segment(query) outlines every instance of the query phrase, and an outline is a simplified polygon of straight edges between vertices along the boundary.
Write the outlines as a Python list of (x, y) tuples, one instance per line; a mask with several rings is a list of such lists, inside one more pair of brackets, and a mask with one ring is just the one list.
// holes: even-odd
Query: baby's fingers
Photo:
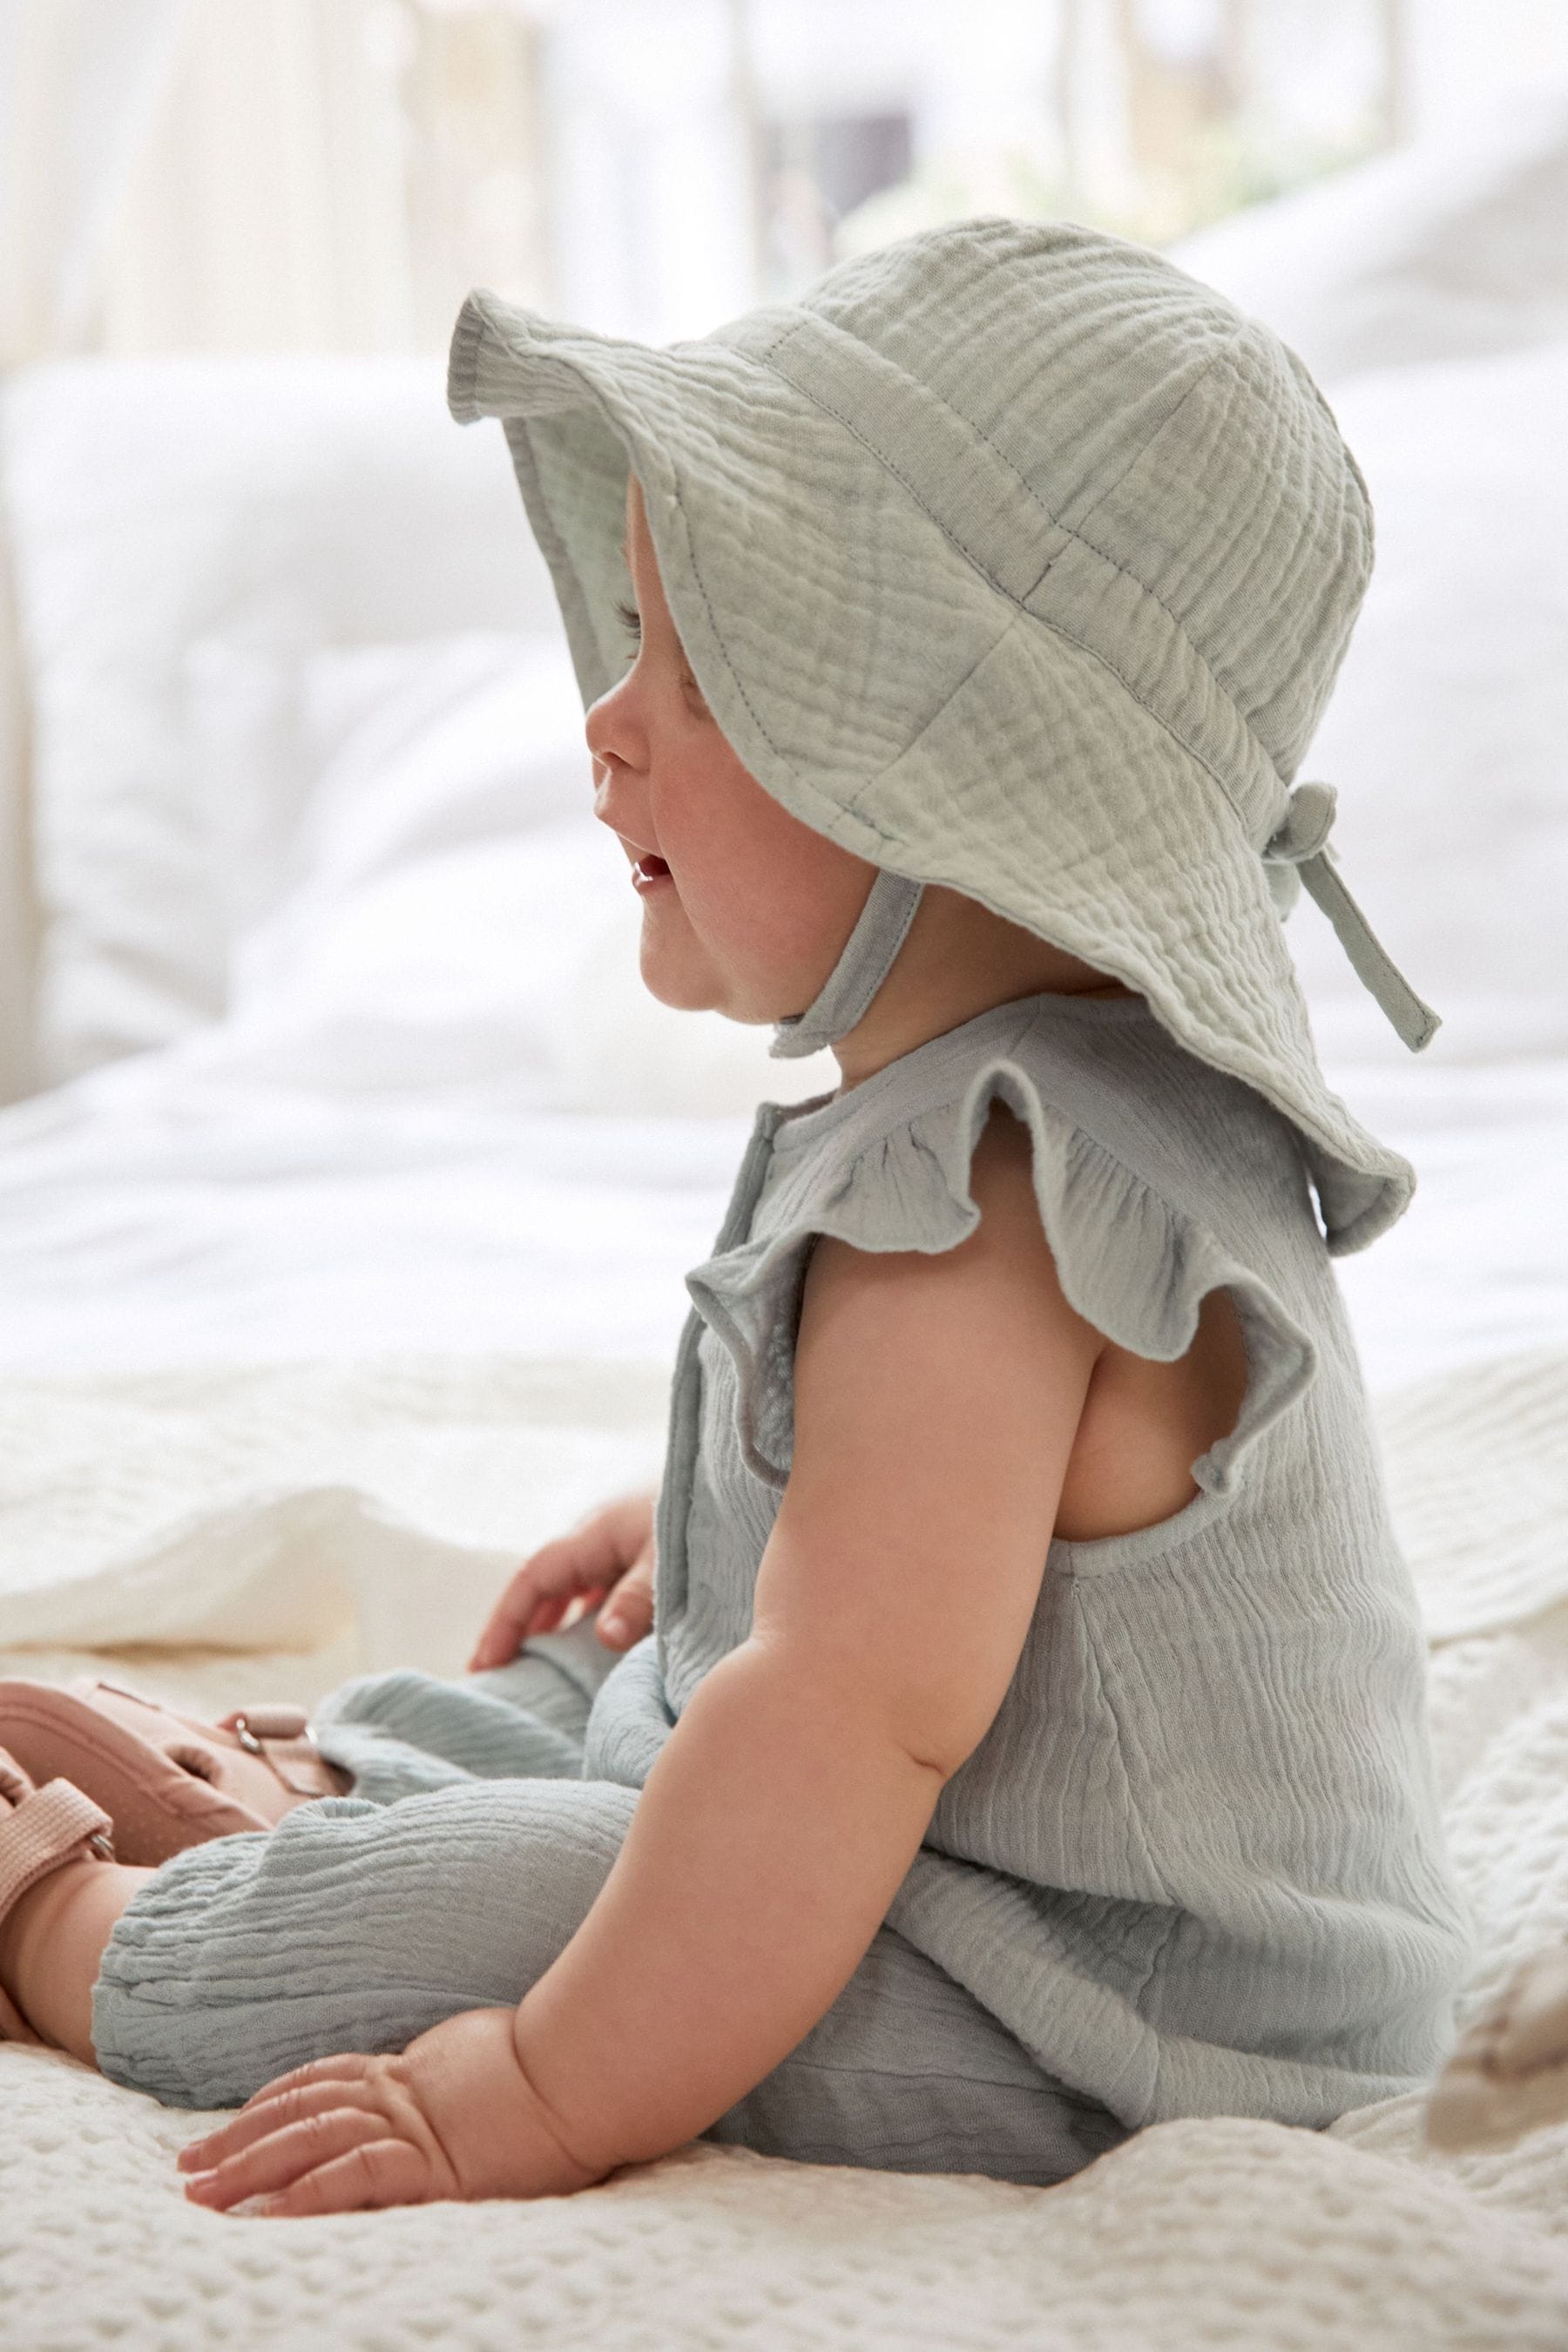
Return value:
[(652, 1547), (648, 1547), (622, 1579), (599, 1613), (596, 1631), (606, 1645), (626, 1650), (643, 1638), (653, 1628), (655, 1559)]
[(367, 2053), (346, 2052), (306, 2063), (286, 2072), (261, 2086), (242, 2106), (238, 2113), (246, 2113), (281, 2094), (305, 2084), (367, 2080), (381, 2071), (384, 2062)]
[(252, 2196), (285, 2188), (304, 2175), (363, 2143), (386, 2137), (390, 2127), (384, 2111), (339, 2106), (276, 2129), (228, 2156), (210, 2170), (194, 2176), (186, 2182), (186, 2194), (194, 2201), (220, 2210)]
[(603, 1514), (584, 1528), (546, 1543), (525, 1560), (503, 1592), (483, 1631), (469, 1663), (469, 1671), (479, 1671), (509, 1663), (530, 1633), (553, 1629), (563, 1610), (579, 1592), (609, 1585), (621, 1572), (626, 1562)]
[(308, 2216), (416, 2203), (458, 2195), (456, 2187), (437, 2180), (422, 2153), (405, 2140), (388, 2137), (356, 2146), (344, 2155), (308, 2173), (258, 2209), (259, 2216)]
[[(226, 2123), (179, 2150), (177, 2168), (188, 2174), (211, 2171), (226, 2159), (288, 2125), (322, 2113), (352, 2107), (384, 2112), (373, 2084), (363, 2074), (365, 2062), (361, 2058), (357, 2074), (305, 2076), (305, 2069), (278, 2079), (257, 2095)], [(334, 2065), (342, 2062), (327, 2061), (322, 2066)]]
[[(536, 1554), (519, 1570), (497, 1603), (476, 1644), (468, 1670), (479, 1671), (510, 1662), (530, 1632), (549, 1630), (579, 1587), (580, 1580), (571, 1559)], [(547, 1546), (544, 1553), (555, 1553), (556, 1546)]]

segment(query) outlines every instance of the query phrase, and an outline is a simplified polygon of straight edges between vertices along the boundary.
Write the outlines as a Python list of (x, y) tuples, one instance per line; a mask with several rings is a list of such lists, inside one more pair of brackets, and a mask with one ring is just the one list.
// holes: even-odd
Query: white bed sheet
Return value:
[(688, 1303), (681, 1275), (709, 1253), (749, 1127), (744, 1118), (661, 1119), (539, 1111), (501, 1093), (336, 1098), (188, 1069), (177, 1049), (136, 1058), (0, 1115), (0, 1369), (39, 1371), (153, 1370), (199, 1363), (376, 1356), (401, 1349), (668, 1360)]
[[(688, 1303), (683, 1275), (710, 1252), (751, 1125), (744, 1116), (665, 1118), (540, 1110), (527, 1087), (345, 1097), (266, 1085), (234, 1071), (199, 1044), (139, 1055), (0, 1114), (0, 1370), (54, 1373), (375, 1357), (395, 1349), (669, 1363)], [(1330, 1066), (1331, 1079), (1374, 1130), (1415, 1162), (1421, 1189), (1403, 1224), (1339, 1268), (1373, 1390), (1523, 1347), (1568, 1345), (1568, 1223), (1562, 1214), (1562, 1171), (1568, 1166), (1568, 1059), (1446, 1065), (1434, 1052), (1406, 1066)]]

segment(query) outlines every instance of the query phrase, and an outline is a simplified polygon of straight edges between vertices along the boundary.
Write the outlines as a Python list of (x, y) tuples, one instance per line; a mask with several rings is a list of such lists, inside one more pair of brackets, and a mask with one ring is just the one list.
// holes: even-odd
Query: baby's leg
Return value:
[(310, 1727), (323, 1756), (353, 1776), (353, 1793), (377, 1804), (477, 1779), (581, 1778), (585, 1725), (596, 1691), (623, 1655), (599, 1642), (590, 1618), (563, 1632), (531, 1636), (510, 1664), (452, 1681), (409, 1669), (354, 1678), (331, 1693), (315, 1709)]
[(273, 1832), (218, 1839), (174, 1857), (145, 1881), (110, 1934), (93, 1996), (92, 2039), (98, 2065), (108, 2077), (176, 2106), (237, 2105), (287, 2069), (341, 2052), (395, 2052), (444, 2019), (469, 2008), (515, 2005), (564, 1948), (592, 1906), (620, 1849), (640, 1790), (601, 1780), (473, 1780), (382, 1805), (357, 1797), (321, 1799), (293, 1810)]
[(884, 1926), (834, 2005), (786, 2058), (700, 2137), (798, 2161), (913, 2172), (971, 2172), (1035, 2186), (1051, 2186), (1130, 2137), (1130, 2129), (1100, 2104), (1045, 2072), (1015, 2038), (960, 1985), (894, 1929)]
[[(318, 1715), (322, 1752), (355, 1775), (354, 1795), (377, 1807), (440, 1787), (537, 1777), (582, 1782), (584, 1731), (595, 1692), (622, 1654), (606, 1649), (585, 1621), (564, 1634), (535, 1635), (510, 1665), (454, 1683), (412, 1672), (362, 1677), (332, 1693)], [(96, 2062), (92, 1999), (105, 1949), (122, 1912), (154, 1875), (151, 1871), (84, 1861), (56, 1873), (24, 1896), (0, 1927), (0, 1977), (37, 2032), (89, 2063)], [(316, 1810), (309, 1800), (294, 1812)]]
[(90, 2029), (92, 1990), (110, 1935), (130, 1901), (153, 1876), (153, 1871), (84, 1857), (51, 1872), (18, 1897), (0, 1925), (0, 1981), (32, 2030), (49, 2045), (65, 2050), (89, 2064), (95, 2063)]

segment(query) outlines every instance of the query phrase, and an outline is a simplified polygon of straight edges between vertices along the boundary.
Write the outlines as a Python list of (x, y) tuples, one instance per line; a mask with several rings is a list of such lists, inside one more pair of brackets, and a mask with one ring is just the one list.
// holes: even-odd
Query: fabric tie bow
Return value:
[(1352, 965), (1406, 1046), (1419, 1053), (1441, 1026), (1440, 1016), (1415, 994), (1376, 939), (1364, 915), (1342, 883), (1327, 844), (1338, 805), (1334, 787), (1321, 782), (1304, 782), (1291, 790), (1286, 817), (1261, 852), (1265, 864), (1293, 866), (1312, 897), (1328, 918)]

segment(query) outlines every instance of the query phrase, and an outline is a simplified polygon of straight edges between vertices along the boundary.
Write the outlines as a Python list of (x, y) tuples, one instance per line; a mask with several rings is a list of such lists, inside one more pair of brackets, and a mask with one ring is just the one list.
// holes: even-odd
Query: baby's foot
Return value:
[(319, 1755), (300, 1708), (270, 1706), (239, 1710), (217, 1725), (183, 1717), (153, 1701), (107, 1682), (84, 1680), (62, 1688), (36, 1681), (0, 1681), (0, 1738), (37, 1782), (60, 1776), (81, 1789), (111, 1816), (118, 1855), (129, 1863), (153, 1865), (212, 1837), (270, 1829), (293, 1807), (319, 1796), (345, 1793), (350, 1780)]
[(8, 1752), (0, 1748), (0, 2038), (34, 2043), (47, 2037), (37, 2021), (37, 1993), (47, 1973), (40, 1969), (39, 1927), (58, 1903), (59, 1889), (113, 1864), (110, 1818), (76, 1787), (58, 1778), (40, 1789)]

